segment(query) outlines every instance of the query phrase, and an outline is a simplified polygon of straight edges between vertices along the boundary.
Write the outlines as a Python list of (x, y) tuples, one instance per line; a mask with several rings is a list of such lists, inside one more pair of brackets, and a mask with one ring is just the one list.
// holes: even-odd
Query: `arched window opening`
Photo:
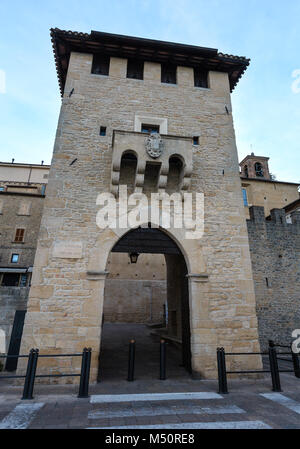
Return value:
[(159, 178), (161, 167), (161, 163), (159, 162), (146, 162), (145, 174), (144, 181), (143, 193), (147, 194), (155, 192), (159, 191), (158, 190), (158, 186)]
[(182, 161), (179, 157), (175, 156), (172, 156), (169, 161), (169, 171), (167, 184), (166, 191), (169, 193), (176, 192), (180, 191), (183, 174), (183, 165)]
[(264, 173), (263, 169), (262, 164), (258, 162), (258, 163), (255, 164), (255, 172), (257, 177), (264, 177)]
[(246, 164), (244, 167), (244, 175), (247, 179), (249, 176), (248, 167)]
[(129, 151), (127, 152), (126, 152), (122, 155), (120, 173), (120, 178), (119, 185), (126, 185), (128, 190), (128, 194), (133, 193), (135, 187), (135, 183), (137, 164), (137, 158), (135, 154)]

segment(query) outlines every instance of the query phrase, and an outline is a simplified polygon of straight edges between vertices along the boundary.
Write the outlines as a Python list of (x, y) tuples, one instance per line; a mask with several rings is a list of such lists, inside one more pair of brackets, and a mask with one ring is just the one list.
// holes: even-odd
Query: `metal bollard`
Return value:
[(225, 352), (224, 348), (217, 348), (217, 356), (218, 370), (219, 394), (228, 394), (227, 380), (226, 363)]
[(33, 398), (33, 392), (35, 380), (36, 370), (38, 361), (39, 351), (38, 349), (31, 349), (29, 355), (28, 360), (25, 380), (24, 384), (22, 400), (32, 400)]
[(272, 391), (277, 392), (281, 392), (280, 374), (279, 373), (277, 357), (276, 348), (271, 346), (269, 348), (269, 360), (271, 373), (272, 383)]
[(129, 347), (129, 351), (128, 370), (128, 376), (127, 380), (130, 382), (134, 381), (134, 376), (135, 358), (135, 341), (134, 339), (130, 341)]
[(89, 396), (88, 392), (89, 388), (90, 367), (91, 361), (91, 348), (84, 348), (82, 355), (81, 373), (80, 377), (80, 381), (78, 398), (88, 398)]
[(268, 340), (269, 347), (275, 347), (275, 344), (273, 340)]
[(166, 341), (162, 339), (160, 342), (160, 380), (166, 380)]
[(299, 354), (295, 353), (292, 350), (292, 357), (294, 372), (296, 377), (299, 378), (300, 378), (300, 369), (299, 358)]

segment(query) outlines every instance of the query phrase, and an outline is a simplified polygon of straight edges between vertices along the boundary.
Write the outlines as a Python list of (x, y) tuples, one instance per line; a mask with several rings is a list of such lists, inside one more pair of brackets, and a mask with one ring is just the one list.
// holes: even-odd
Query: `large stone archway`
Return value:
[[(209, 279), (202, 255), (202, 249), (199, 241), (186, 239), (184, 230), (171, 228), (167, 230), (161, 228), (148, 229), (145, 224), (139, 230), (123, 229), (107, 229), (100, 233), (89, 260), (87, 275), (92, 291), (93, 304), (89, 304), (99, 316), (99, 341), (94, 343), (95, 350), (94, 359), (98, 359), (100, 352), (101, 330), (101, 322), (103, 314), (105, 281), (108, 274), (106, 270), (109, 254), (114, 251), (127, 252), (131, 251), (165, 254), (169, 273), (178, 270), (183, 274), (177, 284), (173, 282), (169, 284), (169, 298), (173, 292), (178, 296), (181, 291), (185, 291), (186, 300), (184, 303), (186, 312), (182, 314), (184, 331), (183, 340), (184, 356), (183, 360), (187, 369), (200, 377), (205, 376), (205, 371), (201, 356), (197, 350), (196, 339), (194, 335), (195, 325), (201, 317), (201, 310), (203, 305), (204, 317), (207, 310), (205, 292), (207, 283)], [(145, 232), (152, 236), (137, 245), (136, 235)], [(92, 378), (97, 379), (96, 368), (92, 368)], [(155, 242), (164, 242), (164, 247), (160, 246), (155, 247)], [(214, 341), (212, 341), (213, 351), (215, 351)]]
[[(148, 228), (139, 227), (128, 232), (113, 246), (111, 253), (116, 255), (135, 253), (139, 254), (139, 261), (142, 255), (164, 255), (166, 267), (166, 287), (167, 291), (165, 309), (166, 316), (165, 326), (161, 325), (163, 337), (181, 348), (179, 352), (179, 366), (183, 366), (187, 371), (191, 372), (190, 324), (189, 301), (189, 293), (186, 262), (178, 246), (167, 233), (157, 228), (151, 228), (150, 223)], [(129, 290), (120, 286), (115, 293), (118, 297), (118, 301), (108, 295), (107, 289), (110, 279), (106, 279), (104, 296), (104, 306), (105, 323), (107, 323), (107, 301), (111, 301), (119, 309), (118, 322), (123, 324), (118, 330), (123, 330), (125, 336), (131, 327), (133, 333), (136, 323), (136, 315), (126, 321), (135, 325), (124, 326), (124, 319), (128, 313), (128, 309), (132, 306), (139, 310), (141, 303), (145, 301), (145, 294), (150, 281), (148, 281), (143, 291), (136, 289), (132, 297), (128, 297)], [(103, 337), (101, 339), (99, 366), (100, 372), (106, 369), (105, 364), (110, 365), (112, 359), (115, 359), (113, 363), (115, 370), (123, 369), (124, 361), (120, 364), (116, 358), (123, 359), (117, 349), (116, 337), (114, 337), (115, 347), (106, 332), (104, 341), (107, 348), (111, 346), (110, 356), (102, 359), (102, 353), (106, 354), (108, 350), (103, 351), (102, 345)], [(110, 330), (111, 337), (115, 335), (115, 326), (106, 324), (105, 328)], [(123, 267), (120, 263), (117, 270), (121, 272), (127, 262), (123, 259)], [(141, 273), (144, 269), (143, 262), (137, 262)], [(151, 344), (148, 343), (148, 350), (151, 354)], [(144, 361), (145, 366), (148, 361), (147, 356)], [(145, 344), (146, 339), (139, 340)], [(123, 346), (122, 351), (128, 353)], [(145, 325), (145, 320), (140, 321)], [(161, 300), (157, 303), (161, 306)], [(149, 353), (149, 360), (152, 358)], [(110, 272), (110, 267), (107, 272)]]

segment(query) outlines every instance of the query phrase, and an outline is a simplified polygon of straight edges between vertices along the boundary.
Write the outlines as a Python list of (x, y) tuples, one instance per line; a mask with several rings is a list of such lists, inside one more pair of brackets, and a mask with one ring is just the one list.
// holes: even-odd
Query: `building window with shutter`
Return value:
[(127, 78), (144, 80), (143, 79), (144, 69), (144, 62), (142, 61), (137, 60), (133, 59), (128, 59), (127, 64)]
[(1, 286), (14, 287), (18, 287), (19, 285), (20, 276), (19, 274), (11, 273), (4, 273), (2, 279)]
[(94, 74), (108, 76), (109, 74), (110, 57), (109, 57), (105, 55), (100, 55), (95, 54), (93, 57), (92, 69), (91, 73)]
[(25, 229), (19, 228), (17, 229), (16, 230), (14, 242), (24, 242)]
[(245, 188), (242, 189), (243, 195), (244, 206), (247, 206), (248, 208), (248, 203), (247, 192)]
[(195, 87), (208, 88), (208, 71), (206, 70), (195, 68), (194, 69), (194, 85)]
[(20, 277), (19, 286), (22, 287), (26, 287), (27, 285), (28, 275), (26, 274), (21, 274)]
[(176, 75), (177, 69), (176, 65), (170, 64), (162, 64), (161, 67), (161, 82), (164, 83), (172, 84), (176, 84), (177, 80), (176, 79)]

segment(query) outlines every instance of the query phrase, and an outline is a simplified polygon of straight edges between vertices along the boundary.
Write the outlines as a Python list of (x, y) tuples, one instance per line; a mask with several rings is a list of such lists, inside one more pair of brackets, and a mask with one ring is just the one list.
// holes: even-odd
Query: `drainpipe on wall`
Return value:
[(28, 182), (26, 183), (30, 184), (30, 180), (32, 171), (32, 167), (30, 167), (29, 175), (28, 180)]

